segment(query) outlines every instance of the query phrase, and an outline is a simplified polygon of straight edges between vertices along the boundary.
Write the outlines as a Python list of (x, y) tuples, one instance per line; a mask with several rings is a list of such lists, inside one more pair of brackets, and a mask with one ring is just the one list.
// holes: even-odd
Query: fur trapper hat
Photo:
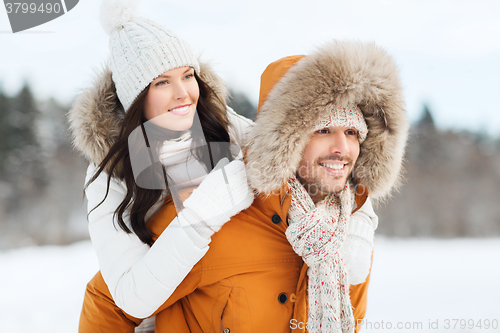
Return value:
[(398, 69), (392, 58), (383, 50), (373, 44), (347, 41), (335, 41), (304, 57), (292, 57), (293, 66), (283, 75), (287, 68), (281, 70), (277, 68), (283, 63), (290, 65), (290, 59), (284, 58), (270, 65), (262, 76), (263, 86), (266, 80), (270, 80), (273, 87), (267, 96), (261, 96), (262, 107), (253, 130), (247, 153), (247, 173), (251, 186), (260, 193), (268, 195), (281, 189), (289, 178), (294, 175), (301, 159), (304, 148), (309, 141), (312, 128), (332, 109), (352, 105), (356, 105), (362, 112), (368, 127), (367, 139), (360, 146), (360, 153), (354, 169), (354, 176), (357, 183), (365, 186), (373, 199), (384, 199), (401, 183), (402, 164), (409, 128), (408, 118), (405, 109), (401, 83)]

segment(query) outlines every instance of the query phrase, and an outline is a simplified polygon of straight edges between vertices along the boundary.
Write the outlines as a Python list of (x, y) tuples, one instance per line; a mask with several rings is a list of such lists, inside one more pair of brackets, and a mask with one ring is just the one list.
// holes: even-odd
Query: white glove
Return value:
[(254, 195), (248, 184), (246, 175), (245, 164), (239, 160), (230, 161), (224, 157), (211, 172), (193, 192), (190, 197), (183, 202), (184, 208), (178, 215), (180, 224), (183, 225), (189, 224), (203, 237), (208, 238), (215, 232), (219, 231), (223, 224), (229, 221), (232, 216), (249, 207), (253, 203)]
[(345, 242), (339, 250), (341, 256), (344, 260), (347, 269), (348, 283), (352, 285), (363, 283), (366, 279), (369, 273), (371, 265), (371, 259), (373, 247), (374, 232), (378, 225), (378, 218), (373, 209), (370, 198), (367, 198), (363, 206), (352, 215), (348, 224), (347, 236)]

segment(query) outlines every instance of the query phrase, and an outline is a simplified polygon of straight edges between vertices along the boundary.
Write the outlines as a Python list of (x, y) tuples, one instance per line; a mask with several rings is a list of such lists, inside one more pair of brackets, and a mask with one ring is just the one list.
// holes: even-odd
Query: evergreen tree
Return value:
[(248, 99), (245, 94), (233, 91), (230, 88), (230, 99), (227, 105), (232, 108), (239, 114), (245, 117), (250, 119), (255, 120), (257, 113), (257, 109)]
[(434, 120), (430, 109), (428, 105), (429, 104), (424, 104), (421, 118), (418, 123), (417, 126), (420, 131), (429, 132), (435, 132), (436, 128)]
[(6, 161), (9, 154), (9, 134), (10, 128), (8, 119), (10, 110), (9, 105), (9, 98), (4, 95), (3, 91), (0, 91), (0, 180), (5, 179), (5, 173)]
[(26, 82), (18, 94), (11, 99), (8, 115), (8, 125), (9, 127), (7, 140), (8, 152), (6, 170), (6, 174), (10, 175), (10, 179), (20, 191), (33, 191), (33, 186), (38, 187), (44, 185), (44, 164), (42, 160), (42, 154), (37, 135), (37, 131), (36, 127), (39, 116), (39, 111), (29, 86)]
[(35, 126), (39, 113), (36, 107), (36, 104), (28, 84), (25, 84), (17, 96), (13, 97), (11, 111), (9, 115), (9, 122), (11, 126), (11, 132), (9, 136), (9, 145), (12, 150), (21, 150), (32, 149), (31, 147), (36, 148), (38, 145)]

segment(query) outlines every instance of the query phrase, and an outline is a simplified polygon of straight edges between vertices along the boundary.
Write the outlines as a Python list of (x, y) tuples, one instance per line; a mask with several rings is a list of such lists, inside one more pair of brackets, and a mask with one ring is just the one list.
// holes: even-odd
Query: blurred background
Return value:
[[(405, 163), (406, 179), (399, 193), (376, 208), (379, 219), (367, 318), (374, 323), (384, 320), (423, 322), (423, 330), (440, 318), (439, 328), (431, 331), (444, 331), (444, 319), (500, 320), (500, 203), (500, 105), (497, 101), (500, 88), (500, 2), (493, 0), (466, 1), (318, 0), (303, 1), (149, 0), (144, 2), (141, 11), (145, 16), (163, 23), (188, 42), (201, 59), (210, 63), (226, 82), (232, 94), (230, 104), (238, 113), (255, 118), (261, 74), (269, 63), (284, 56), (308, 53), (331, 39), (352, 39), (376, 42), (392, 55), (400, 67), (408, 112), (412, 125)], [(94, 69), (102, 67), (108, 53), (108, 38), (98, 22), (99, 0), (82, 1), (71, 11), (55, 20), (23, 32), (12, 34), (6, 11), (0, 7), (0, 320), (15, 332), (39, 330), (47, 324), (52, 331), (75, 332), (85, 284), (98, 269), (88, 237), (83, 185), (87, 163), (72, 148), (65, 115), (78, 91), (90, 84)], [(460, 325), (445, 331), (472, 332), (481, 328)], [(22, 319), (35, 306), (37, 315), (30, 322)]]

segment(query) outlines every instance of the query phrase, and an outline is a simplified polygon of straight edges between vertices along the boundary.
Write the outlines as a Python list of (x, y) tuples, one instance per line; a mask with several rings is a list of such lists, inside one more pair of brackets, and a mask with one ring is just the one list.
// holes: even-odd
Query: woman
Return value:
[[(185, 43), (159, 24), (133, 16), (134, 9), (126, 2), (105, 1), (101, 9), (101, 20), (110, 37), (110, 65), (95, 80), (93, 87), (83, 92), (75, 102), (69, 116), (75, 145), (91, 162), (87, 172), (85, 192), (88, 200), (89, 214), (89, 231), (99, 262), (100, 270), (117, 305), (130, 315), (142, 318), (148, 317), (164, 302), (192, 268), (206, 253), (211, 236), (233, 215), (252, 204), (253, 194), (246, 182), (244, 164), (237, 159), (224, 166), (228, 161), (238, 157), (239, 149), (233, 149), (235, 144), (243, 147), (252, 122), (236, 114), (225, 105), (225, 91), (219, 79), (208, 67), (200, 65)], [(154, 236), (146, 227), (147, 221), (161, 206), (171, 192), (177, 197), (178, 215), (152, 246)], [(182, 201), (192, 187), (198, 185), (190, 200)], [(219, 160), (224, 160), (205, 179), (201, 181)]]

